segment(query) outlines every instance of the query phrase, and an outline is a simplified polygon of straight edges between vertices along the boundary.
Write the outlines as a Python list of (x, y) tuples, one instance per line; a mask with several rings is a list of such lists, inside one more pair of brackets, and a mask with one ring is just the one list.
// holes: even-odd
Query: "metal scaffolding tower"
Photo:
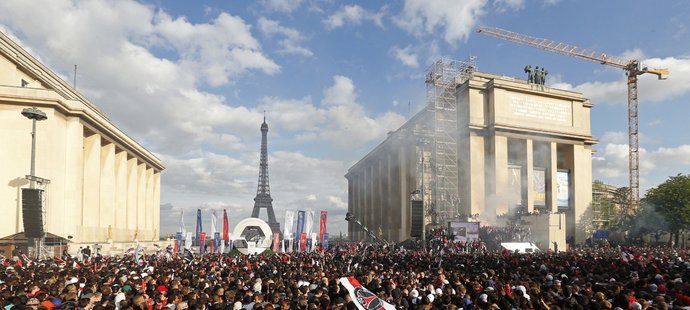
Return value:
[[(426, 95), (427, 101), (428, 120), (432, 122), (432, 126), (417, 131), (418, 143), (421, 153), (421, 170), (429, 176), (421, 176), (421, 187), (424, 191), (423, 195), (425, 202), (429, 201), (429, 205), (426, 209), (432, 223), (441, 224), (459, 214), (458, 160), (457, 139), (458, 133), (456, 87), (468, 80), (476, 69), (475, 57), (471, 57), (466, 61), (461, 61), (444, 58), (438, 60), (427, 69), (426, 78), (427, 91)], [(430, 159), (425, 160), (425, 158), (430, 150)], [(430, 182), (426, 186), (424, 182)], [(427, 201), (426, 197), (432, 198)]]

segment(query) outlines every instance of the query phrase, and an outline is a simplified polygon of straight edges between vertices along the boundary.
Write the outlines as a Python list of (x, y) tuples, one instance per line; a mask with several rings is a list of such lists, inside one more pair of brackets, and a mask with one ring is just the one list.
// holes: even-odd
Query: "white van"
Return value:
[(511, 252), (511, 253), (515, 253), (517, 250), (517, 253), (537, 253), (542, 251), (537, 247), (537, 246), (530, 242), (503, 242), (505, 243), (501, 243), (502, 250), (503, 249), (505, 249)]

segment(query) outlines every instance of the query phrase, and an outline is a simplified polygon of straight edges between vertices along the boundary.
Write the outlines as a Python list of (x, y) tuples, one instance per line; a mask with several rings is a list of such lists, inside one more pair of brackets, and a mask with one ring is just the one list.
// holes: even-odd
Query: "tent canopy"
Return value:
[[(14, 234), (0, 238), (0, 245), (23, 245), (28, 244), (28, 239), (23, 231), (18, 233)], [(55, 245), (66, 244), (72, 241), (57, 235), (47, 232), (46, 233), (44, 243), (46, 245)]]

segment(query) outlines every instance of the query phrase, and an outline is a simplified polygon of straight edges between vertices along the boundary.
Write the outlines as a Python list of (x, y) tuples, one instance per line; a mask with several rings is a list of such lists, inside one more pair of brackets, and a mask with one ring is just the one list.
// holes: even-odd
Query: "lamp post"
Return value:
[(35, 156), (36, 134), (36, 121), (41, 121), (47, 119), (47, 115), (42, 111), (34, 107), (31, 108), (26, 108), (22, 110), (21, 114), (27, 118), (32, 120), (32, 131), (31, 136), (32, 136), (31, 159), (30, 184), (30, 188), (35, 189)]

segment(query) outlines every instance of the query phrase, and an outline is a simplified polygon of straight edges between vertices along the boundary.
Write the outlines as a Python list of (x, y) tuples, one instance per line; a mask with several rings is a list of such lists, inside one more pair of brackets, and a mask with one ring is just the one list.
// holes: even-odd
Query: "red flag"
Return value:
[(323, 235), (328, 232), (327, 231), (326, 225), (327, 221), (327, 211), (323, 210), (322, 210), (320, 214), (320, 218), (319, 241), (322, 242), (323, 242)]
[(226, 241), (230, 240), (229, 239), (229, 227), (227, 213), (225, 209), (223, 211), (223, 224), (222, 239)]

